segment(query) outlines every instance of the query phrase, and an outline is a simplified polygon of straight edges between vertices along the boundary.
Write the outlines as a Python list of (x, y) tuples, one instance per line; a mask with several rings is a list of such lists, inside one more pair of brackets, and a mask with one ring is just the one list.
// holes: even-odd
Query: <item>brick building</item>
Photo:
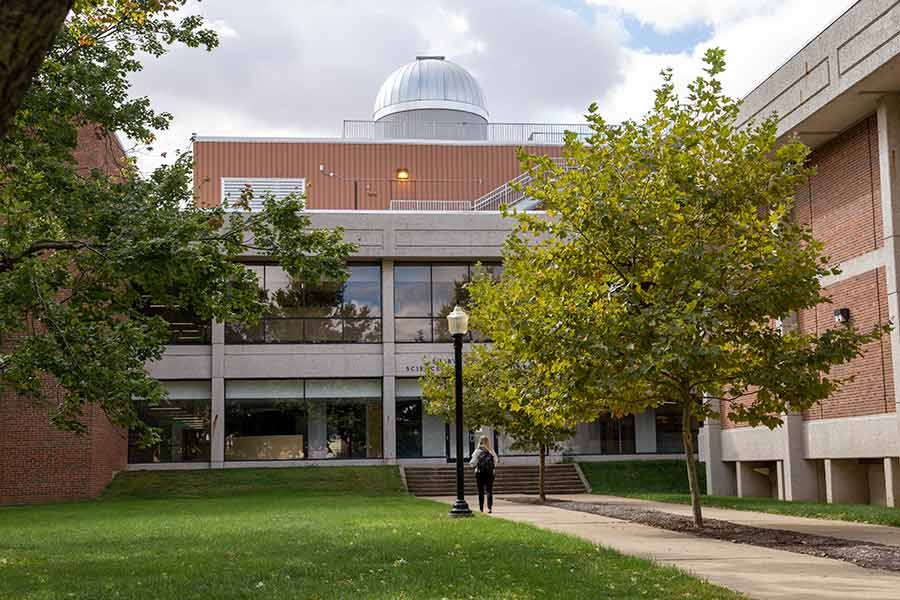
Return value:
[[(4, 402), (0, 428), (0, 502), (90, 497), (119, 469), (180, 469), (284, 465), (445, 463), (456, 452), (446, 423), (423, 414), (418, 379), (426, 359), (448, 359), (451, 351), (445, 317), (477, 261), (499, 274), (501, 247), (511, 225), (497, 210), (502, 201), (529, 208), (529, 201), (507, 183), (523, 179), (516, 156), (517, 147), (558, 157), (564, 131), (586, 132), (582, 125), (493, 123), (477, 82), (464, 69), (440, 57), (420, 57), (388, 77), (378, 94), (371, 121), (346, 121), (340, 139), (195, 138), (197, 196), (207, 206), (237, 197), (248, 184), (257, 192), (305, 192), (314, 227), (341, 226), (360, 249), (350, 262), (350, 279), (340, 288), (297, 286), (276, 266), (260, 259), (246, 261), (276, 305), (255, 329), (228, 323), (172, 323), (172, 339), (163, 358), (147, 367), (170, 390), (170, 400), (160, 407), (136, 403), (141, 416), (164, 432), (156, 448), (139, 448), (98, 420), (89, 437), (75, 441), (49, 430), (37, 414)], [(851, 322), (864, 329), (898, 316), (895, 228), (900, 224), (900, 189), (894, 161), (900, 130), (900, 7), (885, 0), (861, 0), (745, 97), (743, 120), (778, 112), (781, 137), (796, 135), (812, 147), (817, 173), (798, 194), (795, 217), (810, 226), (842, 273), (823, 281), (834, 303), (798, 315), (784, 326), (816, 331), (835, 326), (834, 309), (848, 309)], [(900, 443), (895, 374), (900, 373), (900, 329), (866, 348), (865, 355), (844, 369), (857, 379), (805, 414), (788, 415), (784, 426), (772, 431), (730, 422), (727, 407), (700, 428), (700, 445), (712, 493), (896, 504), (898, 500)], [(680, 457), (680, 415), (662, 407), (616, 421), (605, 415), (583, 425), (553, 460)], [(510, 462), (535, 460), (510, 448), (509, 441), (495, 433), (498, 451)]]
[[(0, 504), (90, 499), (97, 496), (117, 472), (127, 468), (127, 432), (113, 426), (98, 406), (87, 406), (82, 420), (88, 431), (82, 436), (56, 429), (49, 420), (51, 406), (7, 392), (0, 397)], [(113, 173), (119, 166), (118, 159), (124, 155), (117, 138), (91, 126), (79, 130), (78, 145), (74, 155), (80, 170), (87, 172), (96, 168)], [(49, 405), (53, 403), (61, 391), (54, 380), (46, 378), (42, 383)]]
[[(810, 226), (815, 237), (825, 243), (825, 253), (842, 272), (822, 281), (832, 302), (801, 313), (784, 326), (819, 332), (838, 325), (836, 311), (847, 309), (850, 321), (863, 331), (877, 324), (898, 323), (898, 245), (895, 240), (900, 222), (900, 189), (896, 161), (900, 132), (900, 7), (890, 1), (859, 1), (744, 98), (743, 120), (776, 112), (780, 119), (778, 135), (783, 139), (796, 135), (813, 149), (810, 161), (818, 171), (797, 194), (794, 218)], [(791, 500), (812, 500), (900, 505), (900, 424), (897, 413), (900, 366), (900, 329), (866, 346), (862, 357), (833, 371), (837, 375), (853, 375), (855, 379), (822, 403), (801, 414), (786, 415), (784, 426), (772, 430), (743, 426), (728, 419), (728, 406), (720, 406), (721, 419), (707, 422), (701, 432), (701, 457), (706, 461), (710, 493), (721, 495), (768, 496)]]

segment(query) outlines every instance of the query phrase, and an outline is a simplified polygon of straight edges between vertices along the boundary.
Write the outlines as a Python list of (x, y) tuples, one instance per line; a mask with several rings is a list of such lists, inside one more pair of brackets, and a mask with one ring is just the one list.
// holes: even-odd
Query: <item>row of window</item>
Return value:
[[(355, 265), (348, 266), (349, 276), (344, 283), (324, 282), (309, 283), (295, 281), (278, 265), (248, 265), (256, 274), (268, 307), (265, 315), (257, 325), (247, 326), (237, 323), (227, 323), (225, 327), (225, 344), (327, 343), (380, 343), (382, 339), (382, 294), (380, 265)], [(492, 278), (499, 279), (503, 267), (495, 263), (478, 266), (471, 264), (410, 264), (394, 266), (394, 332), (396, 342), (442, 342), (451, 341), (446, 318), (456, 304), (465, 305), (468, 300), (466, 286), (480, 269)], [(209, 344), (209, 327), (177, 311), (152, 306), (150, 312), (166, 319), (170, 325), (170, 344)], [(480, 333), (473, 331), (469, 335), (470, 341), (487, 341)]]
[[(563, 446), (566, 453), (578, 455), (620, 455), (636, 453), (638, 449), (636, 419), (634, 415), (627, 415), (617, 419), (605, 413), (593, 422), (579, 425), (576, 429), (576, 434)], [(682, 423), (683, 417), (680, 408), (674, 405), (662, 405), (654, 408), (655, 452), (661, 454), (683, 453)], [(695, 421), (692, 425), (693, 442), (694, 448), (698, 449), (697, 440), (699, 429), (699, 423)]]
[[(225, 461), (382, 458), (382, 416), (381, 379), (312, 380), (292, 379), (288, 380), (228, 380), (225, 389), (224, 455)], [(153, 405), (137, 401), (138, 416), (148, 424), (160, 430), (160, 443), (142, 449), (132, 431), (129, 436), (129, 463), (208, 462), (211, 458), (211, 407), (209, 382), (167, 382), (169, 397), (165, 403)]]
[[(382, 382), (378, 379), (289, 379), (285, 380), (227, 380), (225, 389), (224, 456), (227, 461), (382, 458), (383, 454)], [(211, 458), (211, 397), (209, 381), (166, 382), (169, 399), (157, 406), (137, 401), (138, 416), (148, 424), (160, 430), (160, 442), (153, 447), (140, 447), (132, 431), (129, 435), (129, 463), (209, 462)], [(399, 458), (443, 458), (454, 454), (447, 424), (441, 419), (424, 414), (418, 380), (398, 379), (396, 383), (396, 453)], [(579, 426), (579, 431), (565, 446), (565, 452), (573, 454), (632, 454), (636, 452), (635, 418), (631, 415), (618, 420), (603, 414), (592, 423)], [(682, 453), (680, 412), (659, 406), (656, 410), (656, 452), (661, 453)], [(502, 436), (497, 449), (504, 454), (516, 454)]]

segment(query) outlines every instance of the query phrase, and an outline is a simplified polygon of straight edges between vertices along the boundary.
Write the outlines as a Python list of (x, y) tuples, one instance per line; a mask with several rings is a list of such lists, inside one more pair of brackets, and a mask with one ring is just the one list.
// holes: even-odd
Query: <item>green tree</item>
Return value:
[[(545, 461), (548, 451), (560, 448), (560, 443), (574, 435), (574, 429), (536, 418), (526, 409), (534, 401), (538, 401), (547, 393), (543, 383), (534, 379), (529, 365), (516, 360), (512, 355), (495, 348), (478, 345), (465, 355), (463, 366), (463, 392), (464, 426), (471, 429), (480, 426), (489, 426), (512, 437), (512, 449), (539, 452), (539, 494), (541, 501), (545, 500)], [(441, 360), (426, 364), (426, 375), (420, 379), (426, 412), (450, 422), (455, 419), (455, 382), (453, 364)]]
[[(152, 143), (155, 131), (166, 127), (172, 116), (154, 111), (148, 98), (130, 98), (128, 76), (142, 68), (141, 57), (159, 57), (174, 43), (212, 49), (218, 40), (197, 15), (178, 17), (175, 12), (188, 0), (88, 0), (78, 2), (54, 40), (0, 143), (0, 383), (5, 389), (43, 399), (42, 379), (53, 378), (64, 390), (52, 408), (51, 420), (60, 428), (82, 432), (81, 412), (85, 403), (98, 403), (114, 424), (139, 428), (148, 442), (154, 435), (136, 417), (131, 398), (162, 399), (165, 390), (145, 373), (145, 362), (161, 357), (167, 336), (164, 320), (144, 314), (147, 304), (169, 307), (209, 320), (252, 322), (266, 309), (255, 276), (235, 259), (249, 253), (271, 255), (292, 275), (305, 280), (345, 277), (344, 263), (353, 246), (343, 242), (340, 231), (312, 230), (300, 197), (264, 198), (262, 211), (249, 211), (250, 189), (232, 209), (198, 207), (192, 195), (191, 156), (185, 153), (147, 177), (141, 176), (116, 143), (113, 132), (119, 132), (144, 145)], [(89, 169), (74, 160), (79, 139), (110, 150), (106, 162)]]
[[(819, 279), (837, 272), (822, 255), (823, 247), (806, 228), (792, 219), (795, 189), (809, 178), (808, 149), (797, 141), (776, 145), (777, 118), (738, 127), (739, 102), (723, 95), (718, 78), (724, 68), (724, 52), (714, 49), (707, 51), (705, 74), (693, 81), (684, 100), (674, 90), (671, 70), (664, 71), (652, 110), (642, 119), (609, 125), (592, 105), (587, 116), (593, 133), (584, 140), (568, 135), (564, 150), (567, 163), (561, 167), (544, 157), (524, 157), (525, 166), (536, 174), (527, 194), (541, 203), (548, 215), (518, 214), (518, 228), (506, 244), (504, 277), (515, 277), (525, 311), (489, 310), (487, 315), (515, 333), (497, 340), (519, 359), (530, 362), (552, 391), (526, 408), (539, 421), (556, 422), (586, 408), (588, 413), (604, 408), (616, 415), (637, 413), (664, 403), (678, 404), (683, 414), (683, 440), (695, 525), (703, 526), (690, 423), (714, 414), (707, 398), (731, 403), (730, 418), (754, 425), (778, 426), (784, 413), (803, 411), (833, 393), (844, 380), (830, 374), (830, 368), (860, 356), (863, 345), (881, 336), (882, 329), (861, 333), (849, 324), (818, 333), (779, 328), (780, 320), (826, 302)], [(472, 294), (475, 307), (485, 300), (476, 285)]]

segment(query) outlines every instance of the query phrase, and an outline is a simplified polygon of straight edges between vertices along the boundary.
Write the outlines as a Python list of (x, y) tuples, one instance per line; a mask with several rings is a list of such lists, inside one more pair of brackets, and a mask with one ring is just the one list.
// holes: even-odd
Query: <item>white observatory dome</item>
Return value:
[[(398, 68), (384, 81), (376, 98), (373, 113), (373, 120), (378, 121), (394, 114), (410, 111), (456, 111), (466, 113), (476, 117), (475, 121), (486, 122), (489, 115), (484, 95), (476, 79), (465, 69), (441, 56), (418, 56), (415, 61)], [(465, 120), (466, 115), (460, 115), (460, 120)]]

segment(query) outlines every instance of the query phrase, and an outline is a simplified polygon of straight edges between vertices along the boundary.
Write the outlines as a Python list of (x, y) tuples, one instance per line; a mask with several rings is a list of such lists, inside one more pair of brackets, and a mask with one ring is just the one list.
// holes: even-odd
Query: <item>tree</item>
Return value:
[[(154, 111), (148, 98), (129, 98), (128, 76), (141, 68), (140, 56), (159, 57), (174, 43), (213, 49), (218, 40), (197, 15), (176, 19), (173, 12), (187, 1), (98, 0), (78, 3), (52, 45), (0, 145), (0, 383), (6, 390), (45, 399), (43, 380), (50, 376), (64, 389), (53, 408), (51, 420), (62, 429), (82, 432), (81, 411), (86, 403), (98, 403), (115, 425), (136, 427), (149, 443), (154, 434), (136, 418), (131, 399), (138, 396), (157, 403), (165, 390), (145, 372), (145, 362), (161, 357), (167, 336), (165, 321), (146, 312), (147, 305), (170, 307), (202, 319), (251, 323), (267, 308), (254, 275), (235, 259), (250, 253), (272, 256), (295, 278), (313, 281), (345, 278), (345, 260), (355, 246), (343, 242), (341, 231), (311, 230), (301, 197), (265, 198), (260, 212), (249, 211), (250, 189), (233, 207), (203, 208), (196, 205), (192, 193), (190, 154), (183, 154), (148, 177), (141, 176), (118, 147), (113, 131), (145, 144), (153, 143), (154, 131), (166, 127), (172, 116)], [(105, 163), (87, 169), (73, 159), (80, 139), (110, 150)]]
[(73, 0), (5, 0), (0, 12), (0, 136), (4, 135), (10, 120), (22, 101), (33, 77), (63, 24), (66, 16), (73, 4)]
[[(545, 459), (548, 451), (558, 449), (560, 444), (574, 434), (573, 429), (537, 419), (526, 409), (533, 400), (538, 399), (547, 392), (540, 382), (534, 380), (528, 365), (518, 361), (511, 355), (494, 348), (477, 345), (466, 356), (463, 364), (464, 402), (464, 425), (469, 428), (489, 426), (512, 437), (512, 448), (539, 452), (539, 498), (545, 502)], [(455, 396), (454, 369), (451, 363), (438, 361), (426, 364), (426, 374), (421, 380), (426, 412), (452, 422), (455, 417)]]
[[(526, 192), (547, 210), (546, 217), (532, 213), (518, 214), (518, 226), (505, 247), (505, 277), (515, 276), (529, 313), (492, 311), (489, 316), (519, 334), (500, 338), (505, 348), (528, 362), (555, 391), (525, 408), (539, 421), (553, 422), (557, 415), (605, 407), (615, 415), (634, 414), (664, 403), (678, 404), (683, 414), (683, 440), (695, 525), (703, 527), (690, 423), (715, 414), (710, 398), (731, 404), (730, 417), (754, 425), (778, 426), (784, 413), (804, 410), (833, 393), (844, 380), (829, 373), (831, 367), (860, 356), (863, 345), (881, 336), (883, 328), (861, 333), (849, 324), (820, 333), (780, 329), (779, 320), (826, 302), (819, 279), (837, 272), (822, 255), (823, 247), (805, 227), (792, 220), (794, 190), (812, 173), (805, 163), (809, 150), (797, 141), (776, 145), (777, 118), (737, 127), (739, 103), (723, 94), (718, 79), (724, 68), (724, 52), (714, 48), (705, 54), (706, 71), (689, 86), (685, 101), (675, 91), (670, 70), (664, 71), (652, 110), (641, 120), (609, 125), (592, 105), (587, 116), (593, 133), (584, 140), (568, 134), (564, 148), (565, 166), (542, 157), (522, 157), (536, 177)], [(473, 303), (478, 306), (479, 294), (473, 289)]]

